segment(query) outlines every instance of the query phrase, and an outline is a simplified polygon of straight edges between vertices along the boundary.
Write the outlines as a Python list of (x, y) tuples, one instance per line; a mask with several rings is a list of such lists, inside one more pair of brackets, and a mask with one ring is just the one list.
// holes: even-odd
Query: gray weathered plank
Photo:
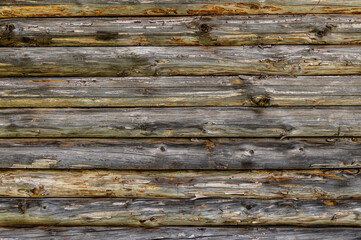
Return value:
[(143, 1), (129, 0), (125, 1), (99, 0), (68, 0), (64, 1), (52, 0), (2, 0), (0, 4), (0, 17), (6, 18), (13, 17), (58, 17), (81, 16), (102, 16), (157, 15), (222, 15), (267, 14), (291, 14), (314, 13), (320, 13), (357, 14), (361, 12), (361, 4), (359, 0), (326, 0), (322, 1), (310, 0), (284, 0), (280, 2), (272, 0), (244, 0), (240, 2), (236, 0), (198, 0), (194, 1), (180, 0), (155, 0)]
[(135, 240), (154, 239), (207, 239), (252, 240), (256, 239), (261, 240), (272, 240), (276, 239), (281, 240), (323, 240), (327, 239), (340, 240), (358, 240), (361, 236), (361, 229), (354, 227), (321, 228), (283, 227), (156, 227), (152, 228), (120, 227), (44, 227), (20, 228), (2, 227), (0, 230), (0, 238), (9, 240), (26, 239), (62, 239), (66, 240), (91, 239), (101, 239), (105, 237), (110, 240), (129, 239)]
[(308, 108), (280, 108), (220, 107), (207, 107), (203, 108), (189, 107), (187, 108), (80, 108), (68, 109), (40, 108), (36, 109), (22, 108), (9, 108), (0, 110), (0, 137), (12, 138), (17, 137), (151, 137), (287, 137), (303, 137), (307, 136), (318, 137), (324, 137), (361, 136), (361, 108), (357, 107)]
[(357, 106), (361, 105), (361, 76), (301, 76), (293, 77), (271, 76), (242, 76), (184, 76), (162, 77), (133, 77), (63, 78), (0, 78), (0, 107), (141, 107), (176, 106), (180, 107), (189, 106), (309, 106), (332, 105)]
[(201, 199), (197, 200), (163, 199), (119, 199), (115, 198), (109, 199), (85, 199), (15, 199), (1, 198), (0, 203), (0, 209), (2, 213), (0, 217), (0, 225), (4, 226), (25, 225), (55, 225), (59, 226), (84, 225), (92, 226), (101, 225), (113, 226), (111, 225), (144, 226), (150, 227), (157, 226), (177, 226), (181, 225), (196, 226), (219, 226), (254, 225), (252, 226), (272, 225), (327, 226), (361, 226), (360, 213), (360, 201), (352, 200), (335, 201), (331, 200), (284, 200), (228, 199)]
[(274, 75), (348, 75), (361, 74), (361, 46), (301, 46), (277, 45), (275, 46), (201, 47), (192, 46), (188, 47), (78, 47), (61, 47), (49, 48), (45, 47), (33, 48), (2, 48), (0, 54), (0, 77), (50, 76), (100, 76), (104, 77), (125, 76), (145, 76), (204, 75), (231, 75), (246, 74), (257, 75), (261, 74)]
[(221, 171), (148, 171), (102, 170), (70, 170), (66, 171), (54, 170), (0, 170), (1, 183), (0, 188), (0, 197), (111, 197), (174, 198), (247, 198), (272, 199), (282, 198), (293, 199), (361, 199), (361, 175), (359, 169), (350, 170), (341, 169), (339, 170), (279, 170)]
[(360, 138), (345, 139), (341, 138), (333, 139), (316, 139), (312, 138), (284, 140), (274, 139), (198, 139), (191, 139), (104, 139), (0, 139), (0, 168), (29, 169), (119, 169), (130, 170), (134, 169), (147, 170), (177, 170), (181, 169), (210, 170), (267, 169), (307, 169), (330, 168), (361, 168), (361, 147)]
[(266, 44), (361, 44), (361, 17), (357, 15), (288, 15), (280, 16), (254, 15), (250, 16), (218, 16), (196, 17), (148, 18), (50, 18), (20, 19), (0, 19), (0, 46), (129, 46), (144, 45), (148, 46), (187, 45), (243, 45)]

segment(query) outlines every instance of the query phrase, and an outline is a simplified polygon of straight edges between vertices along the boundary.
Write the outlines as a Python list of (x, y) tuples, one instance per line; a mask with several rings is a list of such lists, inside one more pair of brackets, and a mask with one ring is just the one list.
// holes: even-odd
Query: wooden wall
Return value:
[(152, 0), (146, 1), (126, 0), (1, 0), (0, 8), (0, 239), (285, 239), (361, 239), (361, 0), (343, 0)]

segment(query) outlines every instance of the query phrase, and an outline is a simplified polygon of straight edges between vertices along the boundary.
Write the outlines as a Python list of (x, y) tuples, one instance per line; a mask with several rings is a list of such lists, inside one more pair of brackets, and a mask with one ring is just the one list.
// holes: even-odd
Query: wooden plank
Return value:
[(35, 0), (31, 1), (23, 0), (3, 0), (0, 4), (0, 16), (4, 18), (15, 17), (58, 17), (81, 16), (101, 16), (158, 15), (229, 15), (262, 14), (288, 14), (321, 13), (354, 14), (359, 14), (361, 10), (361, 3), (357, 0), (326, 0), (322, 1), (306, 0), (301, 0), (297, 1), (291, 0), (285, 0), (281, 2), (272, 0), (245, 0), (241, 2), (234, 0), (198, 0), (194, 1), (180, 0), (161, 0), (139, 1), (132, 0), (119, 2), (108, 0), (69, 0), (60, 2), (57, 0)]
[(231, 199), (203, 199), (199, 200), (177, 199), (98, 199), (85, 199), (10, 199), (0, 199), (1, 206), (0, 225), (4, 226), (25, 225), (37, 225), (76, 226), (83, 225), (92, 226), (101, 225), (114, 226), (118, 225), (151, 227), (158, 226), (177, 226), (181, 225), (196, 226), (226, 226), (249, 225), (257, 226), (268, 225), (333, 226), (361, 226), (360, 213), (360, 201), (354, 200), (335, 201), (327, 200), (323, 201), (317, 200), (281, 200)]
[(0, 230), (0, 237), (6, 239), (33, 239), (35, 238), (40, 239), (59, 238), (69, 240), (75, 240), (80, 238), (93, 239), (100, 239), (105, 237), (110, 240), (129, 239), (135, 240), (152, 239), (162, 239), (166, 236), (171, 239), (196, 239), (200, 238), (211, 239), (225, 239), (236, 240), (240, 239), (249, 240), (257, 239), (268, 240), (275, 239), (290, 240), (299, 239), (306, 240), (310, 239), (319, 240), (329, 239), (340, 240), (354, 240), (361, 237), (361, 232), (360, 228), (350, 227), (325, 228), (273, 227), (160, 227), (152, 228), (120, 227), (44, 227), (20, 228), (2, 227)]
[(143, 170), (178, 170), (182, 169), (215, 170), (262, 169), (302, 169), (335, 168), (361, 168), (361, 140), (355, 138), (319, 139), (311, 138), (286, 140), (272, 139), (198, 139), (191, 139), (104, 139), (0, 139), (0, 168), (30, 169), (119, 169), (132, 170), (136, 169)]
[(301, 76), (293, 77), (271, 76), (258, 76), (242, 75), (240, 76), (184, 76), (162, 77), (131, 77), (55, 78), (0, 78), (0, 107), (111, 107), (160, 107), (211, 106), (332, 106), (338, 105), (351, 106), (361, 106), (361, 77), (352, 75), (346, 76)]
[(67, 109), (41, 108), (37, 109), (21, 108), (9, 108), (0, 110), (0, 137), (8, 138), (23, 137), (93, 137), (193, 137), (302, 137), (306, 136), (313, 137), (326, 137), (361, 136), (361, 108), (357, 107), (309, 108), (281, 108), (213, 107), (200, 108), (191, 107), (187, 108), (79, 108)]
[(31, 20), (27, 19), (0, 19), (0, 46), (88, 46), (135, 46), (139, 45), (152, 46), (217, 45), (291, 44), (361, 44), (361, 17), (357, 15), (289, 15), (276, 16), (268, 15), (254, 15), (252, 16), (208, 16), (202, 17), (140, 18), (36, 18)]
[(292, 199), (361, 199), (361, 175), (359, 169), (352, 170), (342, 169), (340, 170), (278, 170), (222, 171), (144, 171), (98, 170), (71, 170), (67, 171), (51, 170), (0, 170), (1, 183), (0, 188), (0, 197), (110, 197), (171, 198), (248, 198), (271, 199), (283, 198)]
[(203, 75), (232, 75), (245, 74), (258, 75), (262, 74), (273, 75), (348, 75), (361, 74), (361, 46), (299, 46), (277, 45), (278, 46), (209, 47), (97, 47), (67, 47), (49, 48), (45, 47), (33, 48), (2, 48), (0, 54), (0, 77), (53, 76), (100, 76), (104, 77), (127, 76), (142, 76)]

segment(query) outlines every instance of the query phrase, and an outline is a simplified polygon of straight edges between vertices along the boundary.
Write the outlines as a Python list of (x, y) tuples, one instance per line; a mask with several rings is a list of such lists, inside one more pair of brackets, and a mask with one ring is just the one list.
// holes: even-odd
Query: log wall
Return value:
[(7, 239), (248, 239), (316, 239), (361, 239), (361, 16), (361, 2), (357, 0), (243, 0), (151, 0), (147, 1), (73, 0), (1, 0), (0, 5), (0, 239)]

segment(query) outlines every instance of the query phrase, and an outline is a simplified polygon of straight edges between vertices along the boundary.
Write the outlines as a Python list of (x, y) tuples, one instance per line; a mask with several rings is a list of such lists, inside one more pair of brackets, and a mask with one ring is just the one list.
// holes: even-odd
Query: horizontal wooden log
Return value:
[(330, 168), (361, 168), (361, 140), (356, 138), (348, 139), (316, 139), (312, 138), (287, 140), (267, 139), (194, 139), (129, 139), (125, 140), (103, 139), (0, 139), (0, 168), (31, 169), (86, 169), (169, 170), (191, 169), (198, 170), (216, 170), (263, 169), (307, 169)]
[(242, 76), (191, 76), (157, 77), (126, 77), (70, 78), (0, 78), (0, 107), (97, 107), (157, 107), (212, 106), (313, 106), (329, 105), (361, 106), (361, 77), (352, 75), (346, 76), (302, 76), (292, 77), (270, 76)]
[(361, 229), (353, 227), (304, 228), (298, 227), (207, 227), (158, 227), (154, 228), (120, 227), (44, 227), (20, 228), (2, 227), (0, 230), (0, 237), (6, 239), (33, 239), (35, 238), (40, 239), (59, 238), (69, 240), (75, 240), (80, 238), (93, 239), (100, 239), (105, 237), (110, 240), (129, 239), (135, 240), (152, 239), (163, 239), (167, 238), (174, 239), (222, 239), (226, 238), (232, 240), (242, 239), (247, 240), (259, 239), (266, 240), (276, 239), (283, 240), (290, 240), (299, 239), (306, 240), (310, 239), (319, 240), (329, 239), (340, 240), (355, 240), (361, 236)]
[(0, 137), (8, 138), (23, 137), (114, 137), (283, 137), (338, 137), (349, 136), (356, 137), (361, 136), (361, 108), (357, 107), (309, 108), (264, 108), (230, 107), (226, 108), (218, 107), (199, 108), (191, 107), (187, 108), (87, 108), (62, 109), (47, 108), (31, 109), (27, 108), (23, 109), (9, 108), (0, 110)]
[(196, 75), (232, 75), (245, 74), (258, 75), (262, 74), (271, 75), (348, 75), (361, 74), (361, 46), (299, 46), (277, 45), (278, 46), (209, 47), (97, 47), (65, 47), (49, 48), (45, 47), (33, 48), (2, 48), (0, 54), (0, 77), (53, 76), (100, 76), (104, 77), (127, 76), (151, 76)]
[(142, 226), (146, 227), (187, 225), (192, 226), (226, 226), (249, 225), (257, 226), (268, 225), (332, 226), (361, 226), (360, 213), (360, 201), (352, 200), (335, 201), (331, 200), (283, 200), (227, 199), (203, 199), (198, 200), (162, 199), (92, 199), (11, 199), (0, 199), (1, 206), (0, 225), (4, 226), (25, 225), (49, 225), (64, 226), (81, 225), (94, 226), (98, 225), (119, 226)]
[(292, 199), (361, 199), (361, 175), (359, 169), (350, 170), (344, 169), (342, 170), (278, 170), (226, 171), (142, 171), (98, 170), (71, 170), (67, 171), (51, 170), (0, 170), (0, 177), (1, 181), (0, 188), (0, 197), (110, 197), (171, 198), (248, 198), (271, 199), (283, 198)]
[(167, 1), (163, 0), (138, 1), (132, 0), (117, 2), (109, 0), (69, 0), (65, 1), (51, 0), (35, 0), (31, 1), (23, 0), (3, 0), (0, 4), (0, 17), (6, 18), (13, 17), (58, 17), (81, 16), (108, 16), (151, 15), (234, 15), (257, 14), (292, 14), (317, 13), (359, 14), (361, 11), (361, 3), (357, 0), (326, 0), (322, 1), (308, 0), (300, 0), (295, 2), (294, 0), (285, 0), (281, 2), (272, 0), (245, 0), (241, 2), (234, 0), (198, 0), (194, 1), (180, 0), (171, 0)]
[(0, 46), (113, 46), (135, 46), (139, 45), (156, 46), (209, 45), (237, 45), (272, 44), (361, 44), (361, 17), (357, 15), (288, 15), (280, 16), (254, 15), (252, 16), (218, 16), (196, 17), (150, 18), (55, 18), (25, 19), (6, 19), (0, 20)]

